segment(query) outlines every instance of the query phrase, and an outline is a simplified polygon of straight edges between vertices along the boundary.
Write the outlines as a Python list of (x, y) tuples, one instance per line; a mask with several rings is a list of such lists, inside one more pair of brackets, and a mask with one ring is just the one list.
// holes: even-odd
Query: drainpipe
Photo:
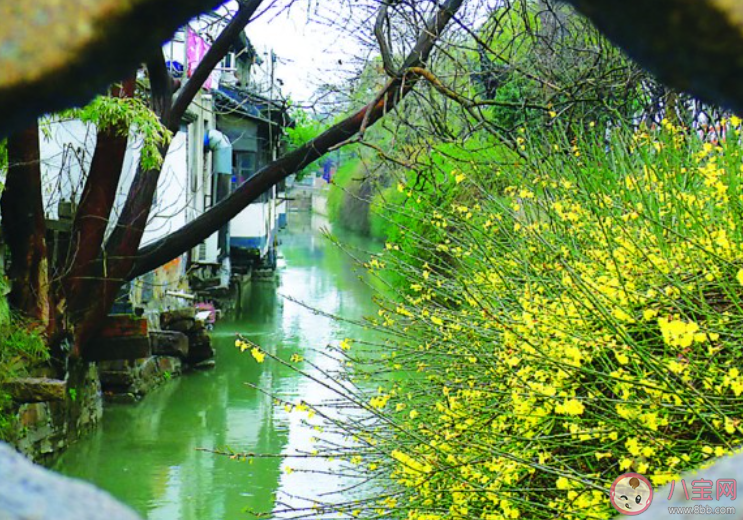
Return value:
[[(204, 135), (204, 146), (213, 152), (212, 170), (216, 177), (216, 204), (230, 195), (233, 170), (232, 151), (232, 144), (226, 135), (215, 129), (211, 129)], [(231, 275), (229, 252), (230, 233), (229, 222), (219, 230), (218, 244), (221, 254), (222, 266), (220, 270), (221, 286), (225, 287), (229, 285), (229, 279)]]
[(221, 174), (232, 175), (232, 145), (227, 136), (221, 132), (215, 129), (211, 129), (206, 134), (204, 140), (205, 147), (214, 152), (213, 165), (214, 174)]

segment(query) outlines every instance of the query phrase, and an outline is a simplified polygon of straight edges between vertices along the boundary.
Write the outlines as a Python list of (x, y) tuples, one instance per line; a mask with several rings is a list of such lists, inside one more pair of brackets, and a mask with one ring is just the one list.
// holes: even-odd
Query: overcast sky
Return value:
[(284, 82), (283, 94), (300, 103), (308, 102), (318, 85), (325, 83), (337, 83), (349, 77), (353, 71), (353, 58), (362, 55), (362, 47), (357, 37), (348, 34), (340, 28), (331, 26), (323, 20), (335, 18), (335, 14), (327, 6), (333, 3), (323, 2), (308, 13), (308, 0), (296, 2), (288, 11), (283, 9), (289, 1), (281, 0), (276, 2), (271, 10), (252, 22), (247, 29), (248, 36), (260, 54), (273, 50), (279, 58), (274, 75)]

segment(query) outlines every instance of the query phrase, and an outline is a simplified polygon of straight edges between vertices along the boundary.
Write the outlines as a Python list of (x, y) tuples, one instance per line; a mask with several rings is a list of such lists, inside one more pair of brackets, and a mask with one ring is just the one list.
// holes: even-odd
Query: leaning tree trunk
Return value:
[[(445, 0), (429, 21), (426, 28), (400, 68), (374, 100), (362, 110), (342, 121), (300, 148), (271, 163), (242, 185), (231, 195), (177, 232), (156, 243), (140, 249), (140, 245), (161, 171), (139, 169), (130, 188), (124, 207), (97, 263), (99, 269), (92, 278), (97, 283), (81, 296), (88, 303), (74, 321), (74, 354), (85, 354), (89, 342), (113, 303), (115, 294), (124, 283), (159, 266), (184, 253), (219, 229), (242, 209), (269, 188), (336, 147), (340, 146), (382, 118), (398, 104), (420, 79), (420, 68), (424, 66), (441, 34), (464, 0)], [(172, 130), (177, 130), (182, 115), (208, 74), (229, 49), (229, 44), (244, 28), (262, 0), (250, 0), (241, 4), (237, 14), (215, 41), (190, 80), (179, 92), (172, 104), (168, 103), (172, 86), (163, 78), (161, 58), (148, 64), (152, 84), (153, 106), (160, 107), (159, 115), (164, 124)], [(162, 154), (167, 153), (167, 147), (163, 147)]]
[(42, 195), (42, 190), (38, 122), (10, 137), (7, 142), (8, 156), (8, 169), (5, 187), (0, 202), (0, 209), (2, 216), (4, 239), (10, 250), (10, 266), (8, 274), (12, 282), (10, 301), (13, 308), (28, 317), (41, 323), (46, 327), (50, 325), (49, 277), (47, 251), (45, 236), (46, 229)]

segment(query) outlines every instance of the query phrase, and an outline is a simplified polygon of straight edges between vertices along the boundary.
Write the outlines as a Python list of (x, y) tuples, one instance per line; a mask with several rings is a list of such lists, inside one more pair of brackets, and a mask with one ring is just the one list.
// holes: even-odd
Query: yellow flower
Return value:
[(340, 348), (345, 351), (350, 350), (353, 340), (349, 339), (350, 338), (345, 338), (340, 344)]
[(738, 282), (742, 285), (743, 285), (743, 269), (740, 269), (737, 274), (736, 278)]
[(641, 451), (638, 439), (634, 437), (631, 437), (625, 442), (625, 446), (630, 454), (634, 456), (640, 455)]
[[(685, 348), (691, 346), (696, 338), (697, 342), (700, 338), (696, 335), (699, 330), (699, 326), (693, 322), (687, 322), (677, 319), (670, 320), (666, 318), (662, 317), (658, 319), (658, 324), (662, 334), (665, 343), (671, 346), (676, 346)], [(705, 337), (701, 339), (707, 339)]]
[(383, 409), (386, 405), (390, 398), (390, 395), (381, 395), (373, 397), (370, 401), (370, 405), (374, 408), (379, 409)]
[(575, 399), (570, 399), (558, 404), (555, 408), (555, 412), (559, 414), (572, 415), (580, 415), (584, 413), (585, 408), (583, 404), (579, 401)]
[(251, 354), (255, 360), (259, 363), (263, 363), (266, 355), (257, 347), (253, 347), (251, 350)]

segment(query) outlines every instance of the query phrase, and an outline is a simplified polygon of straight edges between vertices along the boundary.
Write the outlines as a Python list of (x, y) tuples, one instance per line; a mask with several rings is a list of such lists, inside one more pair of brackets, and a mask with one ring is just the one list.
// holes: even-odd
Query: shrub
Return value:
[(609, 144), (601, 131), (570, 142), (522, 144), (532, 161), (514, 161), (495, 176), (517, 183), (497, 194), (472, 177), (451, 189), (478, 195), (441, 208), (434, 196), (423, 194), (417, 213), (435, 232), (416, 248), (429, 250), (429, 260), (419, 266), (406, 248), (393, 244), (366, 264), (373, 273), (393, 272), (408, 284), (394, 297), (383, 298), (374, 325), (387, 332), (385, 370), (367, 355), (354, 356), (359, 388), (372, 388), (363, 406), (375, 421), (354, 421), (350, 431), (361, 444), (352, 463), (364, 476), (374, 475), (385, 493), (339, 509), (360, 516), (383, 516), (422, 520), (478, 518), (606, 518), (614, 515), (607, 493), (613, 479), (628, 470), (643, 473), (658, 487), (731, 451), (743, 441), (743, 375), (740, 371), (743, 267), (740, 178), (742, 161), (738, 130), (731, 129), (729, 142), (717, 147), (667, 123), (656, 133), (614, 131)]
[[(3, 391), (2, 384), (7, 381), (27, 374), (29, 367), (47, 360), (49, 356), (45, 343), (40, 333), (29, 323), (12, 313), (4, 296), (0, 296), (0, 440), (8, 440), (12, 437), (14, 425), (11, 416), (8, 412), (11, 403), (9, 395)], [(0, 294), (5, 294), (5, 281), (0, 279)]]

